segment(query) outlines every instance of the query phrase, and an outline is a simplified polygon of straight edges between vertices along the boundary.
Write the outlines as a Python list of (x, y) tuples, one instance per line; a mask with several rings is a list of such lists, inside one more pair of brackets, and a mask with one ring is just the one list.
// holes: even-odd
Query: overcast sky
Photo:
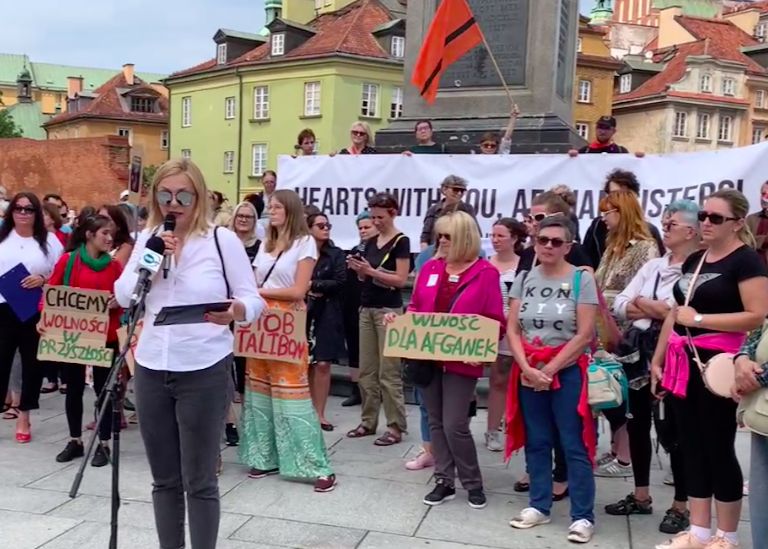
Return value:
[[(263, 0), (67, 0), (39, 0), (21, 3), (5, 0), (15, 6), (3, 10), (0, 19), (0, 53), (26, 53), (35, 61), (87, 67), (118, 68), (124, 63), (133, 62), (140, 71), (168, 73), (186, 68), (213, 57), (215, 52), (212, 37), (218, 28), (227, 28), (257, 33), (264, 24)], [(588, 12), (594, 0), (581, 0), (582, 12)]]

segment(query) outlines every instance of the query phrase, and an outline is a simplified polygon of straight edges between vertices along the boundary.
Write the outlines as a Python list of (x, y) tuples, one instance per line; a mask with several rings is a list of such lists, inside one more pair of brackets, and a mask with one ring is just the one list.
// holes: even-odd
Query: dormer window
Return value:
[(217, 64), (221, 65), (226, 64), (227, 60), (227, 43), (217, 44)]
[(283, 55), (285, 51), (285, 34), (281, 33), (275, 34), (271, 37), (271, 55), (276, 56)]
[(623, 94), (623, 93), (627, 93), (631, 91), (632, 83), (632, 75), (629, 73), (621, 75), (619, 82), (619, 92)]
[(405, 51), (405, 38), (401, 36), (393, 36), (391, 43), (391, 55), (396, 58), (403, 58)]
[(156, 98), (144, 97), (131, 97), (131, 111), (141, 113), (152, 113), (156, 112), (155, 105), (156, 107)]

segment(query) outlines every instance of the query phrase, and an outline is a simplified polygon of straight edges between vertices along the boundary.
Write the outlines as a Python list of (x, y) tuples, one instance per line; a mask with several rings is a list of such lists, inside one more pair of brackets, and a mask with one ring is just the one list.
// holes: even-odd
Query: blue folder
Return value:
[(21, 281), (31, 274), (23, 264), (20, 263), (2, 275), (0, 275), (0, 293), (6, 301), (20, 321), (25, 322), (39, 312), (39, 306), (42, 295), (42, 288), (28, 289), (24, 289), (21, 285)]

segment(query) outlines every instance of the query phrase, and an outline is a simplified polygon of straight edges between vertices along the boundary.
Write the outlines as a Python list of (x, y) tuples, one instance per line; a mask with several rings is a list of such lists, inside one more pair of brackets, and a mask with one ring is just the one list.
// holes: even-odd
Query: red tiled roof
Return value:
[[(713, 97), (707, 94), (689, 94), (682, 92), (669, 92), (669, 87), (683, 78), (686, 73), (688, 56), (710, 55), (714, 58), (743, 64), (748, 73), (768, 75), (768, 71), (741, 51), (741, 47), (759, 44), (757, 40), (729, 21), (707, 19), (685, 16), (676, 16), (675, 20), (697, 40), (660, 50), (654, 50), (654, 62), (661, 62), (670, 55), (673, 55), (663, 70), (629, 93), (617, 95), (614, 102), (618, 103), (655, 96), (670, 96), (695, 98), (700, 95), (700, 99), (709, 99), (715, 101), (743, 104), (742, 100), (725, 97)], [(652, 41), (648, 46), (657, 45)]]
[[(63, 113), (50, 119), (44, 126), (48, 127), (77, 119), (98, 118), (117, 119), (134, 122), (147, 122), (168, 123), (169, 101), (146, 82), (134, 75), (134, 85), (129, 86), (122, 71), (92, 92), (96, 97), (88, 102), (82, 110)], [(130, 111), (130, 98), (126, 95), (135, 92), (148, 92), (156, 96), (160, 109), (160, 113), (146, 113)], [(127, 106), (122, 103), (127, 101)], [(120, 97), (124, 97), (122, 102)]]
[(749, 9), (758, 9), (764, 13), (768, 12), (768, 1), (764, 0), (762, 1), (756, 1), (742, 5), (738, 5), (729, 9), (724, 13), (731, 13), (748, 10)]
[(747, 106), (750, 104), (748, 100), (734, 97), (724, 96), (716, 96), (712, 94), (704, 93), (697, 93), (674, 91), (669, 91), (666, 96), (684, 99), (693, 99), (699, 101), (710, 101), (716, 103), (726, 103), (736, 105), (742, 105)]
[(212, 59), (187, 69), (173, 73), (171, 77), (187, 76), (217, 68), (227, 68), (252, 65), (264, 62), (304, 59), (337, 54), (345, 54), (371, 58), (392, 59), (391, 55), (382, 48), (372, 33), (378, 27), (393, 20), (393, 16), (387, 8), (377, 0), (358, 0), (338, 11), (321, 15), (306, 25), (317, 33), (294, 49), (276, 58), (271, 58), (269, 43), (263, 44), (224, 65), (217, 65), (216, 60)]

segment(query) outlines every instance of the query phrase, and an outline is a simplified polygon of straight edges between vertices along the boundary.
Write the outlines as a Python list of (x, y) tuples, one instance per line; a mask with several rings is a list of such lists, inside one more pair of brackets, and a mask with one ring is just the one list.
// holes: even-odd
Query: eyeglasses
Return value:
[(536, 238), (537, 244), (545, 247), (551, 244), (552, 248), (559, 248), (563, 246), (566, 242), (566, 241), (560, 238), (554, 237), (556, 238), (552, 238), (545, 236), (539, 236)]
[(33, 214), (37, 211), (35, 207), (29, 206), (18, 206), (18, 205), (13, 208), (13, 212), (16, 213), (24, 215), (31, 215)]
[(352, 130), (351, 133), (353, 136), (362, 137), (367, 137), (368, 134), (366, 132), (362, 131)]
[(600, 212), (600, 217), (604, 219), (609, 215), (612, 213), (617, 213), (618, 211), (618, 209), (611, 209), (604, 212)]
[(498, 147), (498, 144), (496, 143), (492, 143), (488, 142), (490, 143), (483, 143), (481, 144), (481, 148), (486, 149), (494, 149)]
[(682, 224), (675, 222), (664, 222), (666, 223), (662, 223), (662, 227), (665, 232), (669, 232), (674, 229), (678, 227), (680, 227), (693, 228), (689, 225)]
[(175, 199), (177, 203), (183, 207), (188, 207), (192, 205), (196, 198), (196, 194), (190, 191), (182, 190), (175, 193), (168, 191), (158, 191), (156, 194), (158, 204), (167, 206), (171, 205), (174, 199)]
[(322, 230), (331, 230), (333, 224), (329, 223), (317, 223), (312, 226)]
[(235, 216), (237, 220), (242, 220), (246, 221), (250, 220), (255, 219), (255, 215), (242, 214), (238, 214)]
[(438, 233), (437, 236), (438, 240), (443, 239), (444, 239), (450, 242), (451, 240), (451, 236), (450, 234), (442, 233)]
[(699, 221), (702, 222), (706, 221), (708, 219), (714, 225), (720, 225), (727, 221), (736, 221), (740, 218), (723, 216), (722, 214), (706, 212), (707, 211), (700, 211), (697, 216)]

